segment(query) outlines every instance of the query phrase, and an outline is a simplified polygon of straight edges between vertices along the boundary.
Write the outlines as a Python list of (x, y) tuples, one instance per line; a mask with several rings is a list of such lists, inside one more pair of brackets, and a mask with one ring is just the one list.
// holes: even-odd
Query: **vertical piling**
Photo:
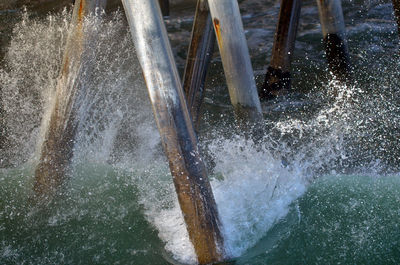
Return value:
[(333, 75), (340, 81), (347, 81), (350, 76), (350, 68), (348, 51), (345, 33), (345, 27), (343, 13), (341, 4), (341, 0), (317, 0), (323, 36), (323, 40), (324, 44), (329, 68)]
[(301, 0), (282, 0), (280, 10), (272, 52), (272, 58), (266, 74), (264, 83), (259, 92), (260, 100), (264, 101), (286, 93), (290, 89), (291, 79), (290, 69), (291, 65), (291, 61), (294, 49), (296, 36), (300, 14), (301, 6)]
[(398, 33), (400, 36), (400, 0), (392, 0), (392, 1), (394, 12), (396, 19), (398, 27)]
[(187, 105), (190, 112), (195, 129), (197, 129), (200, 118), (200, 111), (204, 96), (204, 86), (207, 73), (207, 69), (211, 60), (214, 49), (215, 37), (210, 13), (208, 7), (207, 0), (198, 0), (192, 32), (191, 42), (189, 48), (183, 79), (183, 89), (186, 95)]
[(153, 108), (155, 118), (161, 137), (163, 147), (168, 159), (171, 172), (181, 208), (187, 227), (190, 239), (193, 244), (200, 264), (206, 264), (221, 261), (224, 257), (223, 243), (217, 209), (204, 164), (198, 152), (197, 140), (187, 106), (165, 27), (162, 20), (161, 11), (156, 0), (123, 0), (124, 9), (128, 19), (140, 64), (142, 68)]
[(51, 196), (62, 184), (66, 176), (66, 171), (72, 158), (72, 154), (77, 125), (77, 95), (80, 88), (76, 79), (79, 71), (82, 64), (81, 59), (85, 51), (85, 47), (87, 38), (84, 33), (83, 25), (85, 17), (98, 11), (97, 8), (104, 9), (106, 4), (106, 0), (76, 0), (74, 7), (71, 24), (73, 28), (68, 38), (60, 74), (57, 85), (55, 99), (51, 111), (50, 118), (41, 148), (39, 162), (35, 171), (35, 178), (34, 189), (37, 195), (44, 197)]
[(261, 107), (257, 92), (254, 76), (240, 13), (237, 0), (208, 0), (218, 45), (221, 56), (230, 96), (231, 102), (234, 107), (236, 117), (239, 122), (247, 123), (248, 121), (257, 122), (262, 121)]

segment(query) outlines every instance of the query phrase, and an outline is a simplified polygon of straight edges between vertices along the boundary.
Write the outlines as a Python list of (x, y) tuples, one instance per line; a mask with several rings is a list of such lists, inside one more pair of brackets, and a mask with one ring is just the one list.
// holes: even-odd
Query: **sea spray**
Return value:
[(227, 250), (230, 256), (237, 257), (243, 254), (248, 248), (253, 246), (268, 230), (278, 220), (286, 215), (290, 203), (304, 192), (306, 183), (301, 175), (286, 168), (279, 159), (274, 158), (270, 151), (265, 149), (260, 149), (252, 142), (243, 138), (238, 137), (234, 139), (217, 139), (210, 148), (214, 158), (216, 174), (221, 174), (221, 179), (214, 179), (212, 184), (220, 215), (223, 226), (224, 236)]
[[(0, 178), (2, 192), (0, 233), (6, 238), (0, 242), (0, 263), (63, 263), (77, 264), (107, 262), (154, 264), (165, 261), (156, 254), (163, 248), (176, 260), (187, 263), (195, 263), (195, 258), (177, 201), (167, 163), (161, 150), (159, 137), (127, 29), (121, 14), (116, 14), (103, 18), (99, 24), (89, 21), (102, 40), (93, 50), (94, 59), (90, 63), (94, 66), (82, 81), (87, 85), (86, 94), (82, 95), (81, 119), (70, 180), (63, 198), (41, 210), (27, 203), (32, 179), (31, 168), (1, 169)], [(348, 87), (320, 84), (298, 101), (295, 95), (265, 105), (266, 127), (264, 139), (256, 144), (247, 138), (226, 133), (227, 121), (219, 115), (230, 108), (216, 104), (219, 100), (206, 101), (207, 114), (220, 126), (202, 128), (208, 133), (201, 136), (202, 147), (207, 153), (211, 181), (224, 229), (228, 252), (234, 257), (242, 255), (269, 233), (271, 227), (285, 220), (285, 214), (293, 208), (292, 202), (304, 193), (311, 182), (321, 176), (343, 174), (372, 172), (376, 175), (399, 171), (399, 123), (400, 111), (398, 99), (399, 78), (397, 57), (389, 60), (383, 56), (366, 63), (358, 83)], [(6, 103), (9, 144), (1, 158), (16, 166), (32, 157), (36, 142), (40, 141), (40, 124), (55, 87), (69, 25), (69, 12), (58, 15), (51, 15), (43, 19), (35, 19), (25, 15), (14, 30), (13, 38), (6, 57), (6, 67), (1, 70), (2, 100)], [(375, 76), (372, 69), (383, 66), (386, 74)], [(305, 201), (299, 207), (298, 214), (303, 221)], [(214, 87), (209, 87), (216, 95), (227, 94)], [(398, 201), (397, 191), (391, 190), (394, 199)]]
[(11, 166), (17, 166), (31, 158), (34, 153), (40, 132), (40, 124), (46, 107), (53, 97), (61, 64), (63, 47), (65, 47), (69, 26), (70, 14), (66, 11), (57, 15), (50, 15), (42, 20), (32, 19), (28, 13), (23, 13), (20, 22), (15, 25), (12, 38), (4, 59), (5, 65), (0, 71), (0, 78), (2, 87), (1, 96), (5, 115), (6, 139), (3, 149), (0, 167)]

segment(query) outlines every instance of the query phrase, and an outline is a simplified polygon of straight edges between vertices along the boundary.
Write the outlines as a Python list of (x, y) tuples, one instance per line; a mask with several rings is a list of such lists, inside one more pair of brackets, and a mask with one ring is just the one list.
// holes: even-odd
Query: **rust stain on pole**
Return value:
[(197, 139), (186, 103), (184, 94), (160, 10), (157, 5), (156, 0), (123, 0), (124, 9), (130, 26), (138, 57), (142, 68), (153, 109), (154, 116), (159, 130), (164, 151), (168, 159), (169, 165), (179, 202), (184, 218), (189, 236), (200, 264), (208, 264), (221, 261), (225, 256), (223, 242), (217, 208), (208, 178), (205, 166), (200, 156), (197, 144)]
[(173, 181), (182, 213), (184, 217), (190, 239), (194, 247), (198, 260), (199, 264), (207, 264), (222, 261), (225, 256), (223, 246), (223, 239), (220, 230), (220, 222), (218, 216), (218, 212), (210, 184), (208, 178), (205, 166), (200, 156), (197, 145), (197, 140), (190, 119), (189, 113), (184, 102), (183, 93), (179, 93), (178, 104), (169, 104), (160, 89), (165, 87), (163, 83), (158, 83), (156, 87), (149, 86), (155, 78), (146, 78), (146, 83), (149, 91), (153, 91), (151, 98), (153, 109), (164, 150), (168, 159), (170, 170), (173, 177)]
[(216, 35), (220, 49), (224, 46), (223, 45), (221, 34), (220, 23), (218, 19), (216, 18), (213, 19)]
[(81, 22), (83, 18), (84, 4), (85, 0), (81, 0), (80, 2), (80, 6), (78, 12), (78, 22)]
[(81, 59), (88, 41), (84, 35), (83, 28), (83, 21), (85, 17), (91, 13), (94, 14), (97, 8), (104, 8), (106, 4), (106, 0), (76, 0), (72, 19), (72, 25), (73, 29), (68, 37), (67, 43), (64, 54), (63, 63), (58, 80), (54, 104), (51, 110), (50, 118), (41, 148), (39, 161), (35, 171), (35, 176), (34, 191), (38, 197), (51, 198), (59, 189), (65, 181), (69, 164), (72, 157), (75, 136), (78, 123), (77, 118), (77, 96), (81, 87), (74, 80), (79, 77), (79, 70), (82, 64)]
[(241, 129), (245, 131), (252, 127), (250, 124), (258, 124), (262, 123), (262, 112), (256, 86), (246, 38), (244, 30), (238, 3), (236, 0), (208, 0), (210, 11), (212, 16), (219, 49), (229, 92), (230, 99), (235, 111), (235, 117)]
[[(219, 230), (220, 226), (214, 199), (207, 175), (206, 170), (197, 150), (194, 132), (186, 141), (180, 134), (176, 125), (180, 119), (188, 119), (182, 116), (176, 118), (172, 123), (166, 122), (162, 122), (158, 119), (158, 127), (162, 138), (163, 146), (169, 161), (169, 164), (180, 206), (187, 226), (189, 236), (197, 255), (199, 264), (207, 264), (220, 261), (224, 259), (223, 240)], [(164, 104), (159, 101), (155, 100), (157, 111), (156, 116), (170, 116), (168, 108)], [(176, 110), (176, 115), (180, 116), (182, 112)], [(193, 151), (187, 152), (191, 149)], [(183, 142), (186, 142), (183, 146)]]

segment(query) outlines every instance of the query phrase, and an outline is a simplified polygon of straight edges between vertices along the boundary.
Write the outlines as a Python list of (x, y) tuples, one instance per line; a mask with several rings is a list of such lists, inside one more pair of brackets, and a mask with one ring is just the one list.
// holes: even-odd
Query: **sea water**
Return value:
[[(293, 67), (293, 89), (298, 92), (264, 104), (265, 136), (256, 142), (236, 131), (217, 52), (209, 75), (202, 123), (199, 132), (200, 145), (206, 162), (221, 221), (226, 251), (236, 264), (398, 264), (400, 260), (400, 142), (400, 113), (397, 34), (391, 5), (383, 2), (366, 2), (344, 1), (344, 9), (349, 18), (348, 36), (356, 83), (344, 86), (331, 81), (324, 62), (316, 6), (306, 2), (303, 8)], [(177, 201), (167, 162), (164, 156), (126, 21), (120, 12), (85, 20), (85, 30), (99, 41), (90, 47), (87, 58), (77, 79), (87, 88), (80, 95), (79, 126), (69, 178), (56, 198), (45, 205), (34, 203), (33, 196), (34, 169), (50, 105), (53, 98), (69, 28), (70, 12), (65, 12), (38, 17), (25, 12), (15, 25), (0, 73), (6, 138), (1, 148), (0, 191), (0, 264), (194, 264), (196, 260)], [(258, 75), (262, 75), (267, 51), (271, 48), (274, 29), (273, 18), (277, 15), (279, 1), (267, 8), (259, 3), (250, 1), (241, 5), (251, 54)], [(192, 14), (186, 10), (179, 18), (169, 17), (167, 23), (180, 70), (186, 46), (177, 42), (187, 36)]]

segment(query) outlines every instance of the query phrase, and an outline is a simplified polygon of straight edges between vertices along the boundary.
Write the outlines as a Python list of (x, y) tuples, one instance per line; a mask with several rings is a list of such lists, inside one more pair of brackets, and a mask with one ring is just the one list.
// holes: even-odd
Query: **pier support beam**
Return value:
[(195, 129), (197, 130), (200, 117), (200, 111), (204, 96), (204, 86), (208, 67), (213, 55), (215, 39), (215, 36), (212, 22), (208, 7), (207, 0), (198, 0), (192, 32), (191, 42), (189, 48), (183, 79), (183, 89), (186, 95), (187, 105), (190, 112)]
[(224, 249), (217, 209), (204, 164), (198, 152), (197, 139), (194, 131), (182, 88), (165, 27), (162, 20), (161, 11), (156, 0), (123, 0), (124, 9), (128, 19), (140, 64), (142, 68), (152, 105), (155, 118), (161, 137), (164, 150), (168, 159), (171, 172), (181, 208), (187, 227), (189, 236), (197, 255), (200, 264), (207, 264), (221, 261), (224, 257)]
[(323, 36), (323, 40), (325, 48), (329, 69), (338, 81), (347, 81), (350, 76), (350, 68), (348, 50), (345, 34), (345, 27), (343, 13), (341, 4), (341, 0), (317, 0)]
[(57, 85), (55, 99), (51, 111), (50, 118), (41, 148), (39, 162), (35, 171), (35, 180), (34, 189), (37, 195), (41, 197), (47, 197), (52, 195), (63, 184), (72, 155), (77, 125), (77, 95), (81, 88), (77, 79), (82, 65), (81, 59), (85, 51), (87, 45), (87, 37), (84, 32), (83, 26), (85, 17), (96, 12), (97, 8), (104, 9), (106, 4), (106, 0), (76, 0), (73, 12), (71, 25), (73, 29), (68, 37), (67, 43), (60, 74)]
[(291, 69), (291, 61), (295, 45), (295, 42), (300, 14), (301, 6), (301, 0), (282, 0), (280, 10), (277, 27), (275, 35), (271, 61), (266, 74), (264, 83), (259, 91), (259, 95), (262, 102), (273, 98), (279, 95), (286, 94), (290, 88), (291, 80), (290, 67)]
[(236, 117), (239, 123), (258, 122), (262, 120), (261, 107), (257, 92), (254, 76), (240, 13), (237, 0), (208, 0), (210, 10), (212, 17), (218, 45), (221, 56), (230, 96), (231, 102), (234, 108)]
[(392, 0), (392, 1), (394, 12), (396, 19), (398, 27), (398, 33), (400, 37), (400, 0)]

